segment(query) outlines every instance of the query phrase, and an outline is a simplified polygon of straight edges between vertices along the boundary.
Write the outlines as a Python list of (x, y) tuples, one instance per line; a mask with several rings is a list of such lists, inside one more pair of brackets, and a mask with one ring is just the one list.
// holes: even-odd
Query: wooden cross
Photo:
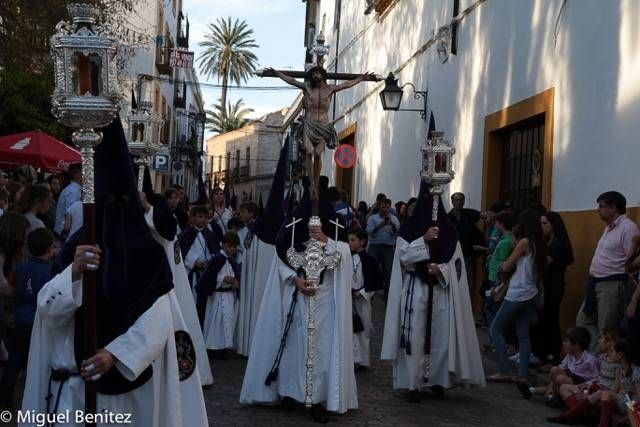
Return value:
[(345, 229), (343, 228), (346, 228), (340, 224), (339, 223), (337, 220), (329, 220), (330, 223), (335, 225), (335, 237), (334, 241), (338, 242), (338, 238), (339, 228)]
[(294, 216), (293, 219), (291, 223), (285, 226), (285, 228), (292, 228), (291, 243), (291, 247), (294, 247), (295, 241), (295, 226), (298, 222), (302, 221), (302, 218), (296, 219)]

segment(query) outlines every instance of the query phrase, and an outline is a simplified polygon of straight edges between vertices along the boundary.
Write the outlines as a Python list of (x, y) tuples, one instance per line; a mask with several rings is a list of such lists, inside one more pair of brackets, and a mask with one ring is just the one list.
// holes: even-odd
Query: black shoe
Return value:
[(521, 382), (516, 382), (516, 385), (518, 389), (524, 398), (528, 400), (531, 398), (532, 394), (527, 383)]
[(311, 408), (310, 412), (313, 420), (318, 423), (328, 423), (329, 419), (327, 412), (322, 406), (321, 404), (316, 404), (311, 407)]
[(418, 390), (414, 390), (409, 390), (406, 395), (405, 398), (408, 402), (413, 403), (419, 403), (420, 401), (420, 395)]
[(294, 409), (296, 403), (294, 399), (290, 397), (286, 396), (282, 397), (280, 405), (285, 411), (290, 411)]
[(445, 394), (445, 391), (443, 387), (438, 385), (435, 385), (431, 387), (431, 391), (432, 391), (435, 397), (439, 398), (443, 398)]
[(545, 404), (547, 406), (552, 408), (556, 408), (560, 409), (564, 408), (564, 402), (557, 396), (554, 397), (550, 399), (546, 399)]

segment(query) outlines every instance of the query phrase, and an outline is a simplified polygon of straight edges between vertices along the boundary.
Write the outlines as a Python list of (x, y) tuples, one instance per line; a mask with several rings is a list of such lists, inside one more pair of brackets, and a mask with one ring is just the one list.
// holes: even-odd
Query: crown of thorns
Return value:
[(321, 66), (314, 66), (307, 71), (307, 75), (310, 79), (314, 72), (316, 72), (316, 71), (321, 73), (323, 78), (326, 80), (327, 76), (327, 71)]

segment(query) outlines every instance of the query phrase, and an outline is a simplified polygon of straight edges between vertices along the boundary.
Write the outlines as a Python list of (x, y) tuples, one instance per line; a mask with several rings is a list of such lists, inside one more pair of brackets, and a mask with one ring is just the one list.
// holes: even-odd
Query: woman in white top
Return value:
[(228, 221), (233, 217), (233, 213), (230, 209), (225, 207), (225, 198), (223, 190), (219, 187), (214, 187), (211, 198), (212, 216), (211, 221), (215, 222), (219, 225), (222, 230), (223, 235), (228, 231)]
[(519, 345), (519, 362), (516, 383), (526, 386), (526, 381), (531, 351), (531, 344), (529, 334), (530, 323), (536, 311), (536, 298), (538, 294), (538, 284), (546, 267), (546, 247), (544, 243), (539, 213), (531, 210), (526, 210), (519, 215), (517, 228), (513, 230), (517, 243), (511, 255), (499, 268), (506, 273), (513, 272), (508, 284), (508, 289), (503, 301), (491, 325), (490, 331), (492, 339), (496, 349), (499, 373), (487, 378), (491, 381), (511, 381), (508, 362), (506, 343), (503, 334), (514, 324)]

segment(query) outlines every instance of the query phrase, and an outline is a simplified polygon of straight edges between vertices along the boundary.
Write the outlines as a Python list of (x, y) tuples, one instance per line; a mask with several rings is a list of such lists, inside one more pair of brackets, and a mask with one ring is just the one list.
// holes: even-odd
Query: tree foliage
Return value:
[(245, 116), (255, 111), (250, 108), (245, 108), (245, 104), (241, 98), (234, 104), (228, 103), (226, 116), (223, 114), (221, 102), (213, 105), (213, 110), (206, 110), (207, 118), (206, 123), (207, 129), (218, 134), (229, 132), (243, 127), (251, 120)]
[(244, 82), (255, 72), (258, 60), (252, 49), (259, 47), (253, 38), (253, 32), (244, 20), (235, 19), (232, 23), (232, 17), (227, 17), (226, 19), (218, 18), (216, 22), (208, 25), (209, 33), (205, 34), (205, 40), (199, 44), (204, 50), (198, 59), (201, 72), (208, 77), (217, 77), (218, 81), (222, 78), (221, 111), (222, 116), (226, 116), (227, 90), (229, 83), (238, 85)]

